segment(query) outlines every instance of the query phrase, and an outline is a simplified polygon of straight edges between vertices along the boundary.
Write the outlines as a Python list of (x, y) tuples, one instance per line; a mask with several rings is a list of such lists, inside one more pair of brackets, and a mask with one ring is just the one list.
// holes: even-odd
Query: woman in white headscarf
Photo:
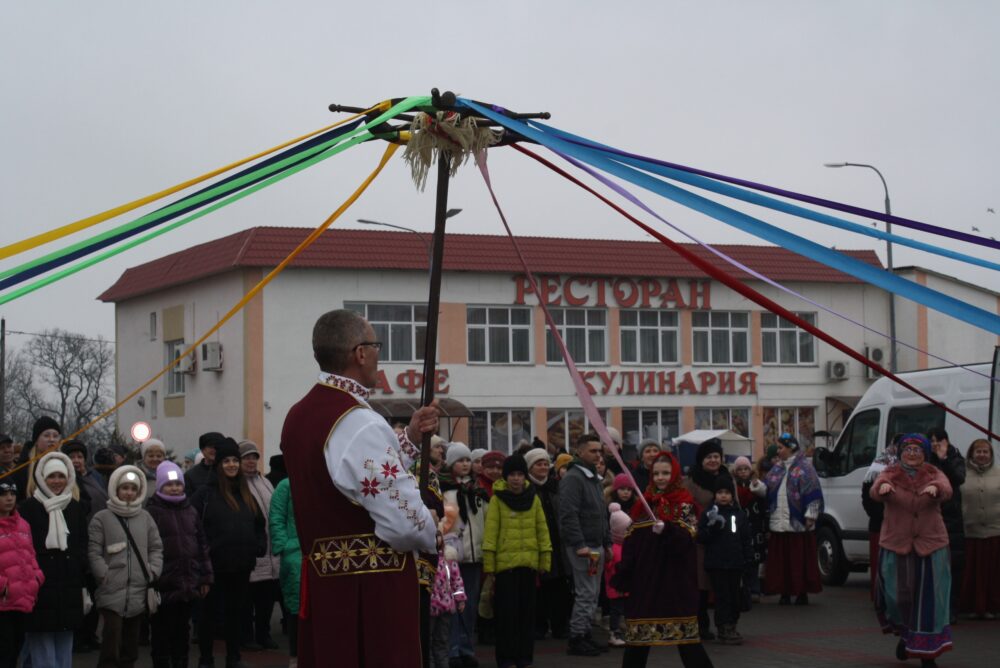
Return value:
[(73, 630), (83, 621), (84, 579), (87, 568), (87, 536), (86, 514), (80, 502), (74, 498), (75, 474), (71, 461), (65, 454), (57, 451), (46, 455), (38, 461), (33, 471), (34, 489), (31, 497), (20, 506), (19, 511), (31, 528), (38, 563), (45, 576), (34, 610), (26, 618), (25, 648), (34, 667), (72, 668)]

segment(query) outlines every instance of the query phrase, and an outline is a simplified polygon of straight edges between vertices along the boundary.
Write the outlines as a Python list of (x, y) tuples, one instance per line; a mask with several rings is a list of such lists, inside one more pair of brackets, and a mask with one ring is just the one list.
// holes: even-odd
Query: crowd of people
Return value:
[[(741, 645), (740, 618), (766, 595), (777, 596), (777, 604), (806, 606), (821, 589), (814, 535), (824, 502), (816, 472), (794, 436), (783, 433), (756, 463), (740, 456), (728, 463), (720, 440), (703, 441), (686, 473), (672, 450), (653, 441), (642, 442), (636, 462), (622, 463), (596, 434), (584, 434), (570, 452), (553, 455), (540, 441), (522, 443), (511, 455), (433, 438), (429, 468), (440, 511), (432, 514), (438, 539), (428, 584), (430, 644), (425, 663), (436, 668), (476, 667), (476, 644), (493, 645), (497, 666), (523, 668), (534, 664), (534, 643), (545, 636), (565, 640), (568, 654), (588, 658), (621, 646), (623, 666), (645, 666), (652, 646), (676, 646), (684, 666), (712, 666), (705, 641)], [(259, 446), (211, 431), (200, 436), (198, 462), (182, 470), (161, 440), (148, 439), (133, 456), (103, 448), (92, 454), (81, 440), (63, 442), (60, 425), (43, 415), (20, 455), (0, 436), (0, 477), (0, 667), (19, 665), (69, 667), (74, 652), (99, 649), (98, 666), (133, 666), (146, 639), (155, 668), (186, 668), (193, 631), (201, 666), (213, 666), (215, 639), (224, 639), (226, 668), (243, 667), (242, 651), (278, 648), (270, 629), (277, 604), (289, 637), (289, 665), (296, 666), (302, 598), (304, 561), (294, 514), (292, 480), (285, 478), (282, 456), (273, 457), (269, 476), (261, 474)], [(951, 627), (960, 617), (995, 618), (1000, 612), (1000, 477), (990, 441), (974, 440), (963, 456), (939, 428), (928, 434), (899, 434), (872, 465), (861, 493), (872, 522), (872, 598), (883, 631), (898, 634), (897, 659), (918, 658), (927, 666), (951, 646)], [(361, 496), (366, 502), (392, 487), (376, 487), (373, 474)], [(387, 463), (380, 470), (384, 481), (406, 474)], [(406, 425), (397, 426), (399, 443), (410, 442)], [(602, 623), (608, 631), (606, 644), (592, 631)], [(621, 435), (609, 428), (612, 440), (620, 449)]]

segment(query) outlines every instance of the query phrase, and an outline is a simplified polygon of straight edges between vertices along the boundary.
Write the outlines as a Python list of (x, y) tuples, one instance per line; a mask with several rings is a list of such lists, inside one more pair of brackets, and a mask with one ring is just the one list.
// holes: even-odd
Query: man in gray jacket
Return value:
[(600, 477), (596, 474), (596, 465), (602, 455), (602, 445), (597, 434), (587, 434), (578, 439), (576, 456), (560, 482), (559, 524), (563, 545), (572, 574), (575, 596), (570, 623), (569, 655), (595, 656), (607, 647), (596, 643), (591, 637), (591, 626), (597, 605), (605, 559), (611, 558), (611, 539), (607, 511)]

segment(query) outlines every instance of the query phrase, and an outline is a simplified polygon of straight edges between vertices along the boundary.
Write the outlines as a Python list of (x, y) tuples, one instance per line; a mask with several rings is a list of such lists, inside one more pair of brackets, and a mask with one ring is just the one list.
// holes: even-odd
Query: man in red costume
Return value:
[(415, 551), (436, 552), (437, 519), (423, 504), (416, 480), (407, 470), (420, 451), (415, 445), (423, 432), (436, 432), (439, 416), (435, 406), (419, 408), (402, 434), (397, 434), (368, 404), (369, 389), (377, 384), (379, 343), (370, 324), (355, 311), (339, 310), (323, 314), (313, 327), (313, 352), (322, 372), (313, 388), (289, 411), (283, 427), (281, 445), (289, 475), (298, 533), (303, 555), (298, 656), (298, 664), (304, 668), (332, 666), (419, 668), (421, 663), (419, 601)]

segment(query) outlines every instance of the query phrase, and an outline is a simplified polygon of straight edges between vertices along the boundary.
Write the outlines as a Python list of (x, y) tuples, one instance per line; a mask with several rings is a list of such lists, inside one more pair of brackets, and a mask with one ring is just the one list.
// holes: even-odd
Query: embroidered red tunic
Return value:
[(289, 411), (283, 427), (281, 445), (289, 475), (297, 528), (303, 556), (298, 662), (304, 668), (335, 665), (347, 668), (380, 666), (419, 667), (421, 662), (419, 630), (419, 594), (414, 549), (434, 546), (435, 526), (406, 467), (413, 452), (405, 454), (388, 424), (365, 404), (366, 391), (347, 379), (324, 375), (323, 380)]

